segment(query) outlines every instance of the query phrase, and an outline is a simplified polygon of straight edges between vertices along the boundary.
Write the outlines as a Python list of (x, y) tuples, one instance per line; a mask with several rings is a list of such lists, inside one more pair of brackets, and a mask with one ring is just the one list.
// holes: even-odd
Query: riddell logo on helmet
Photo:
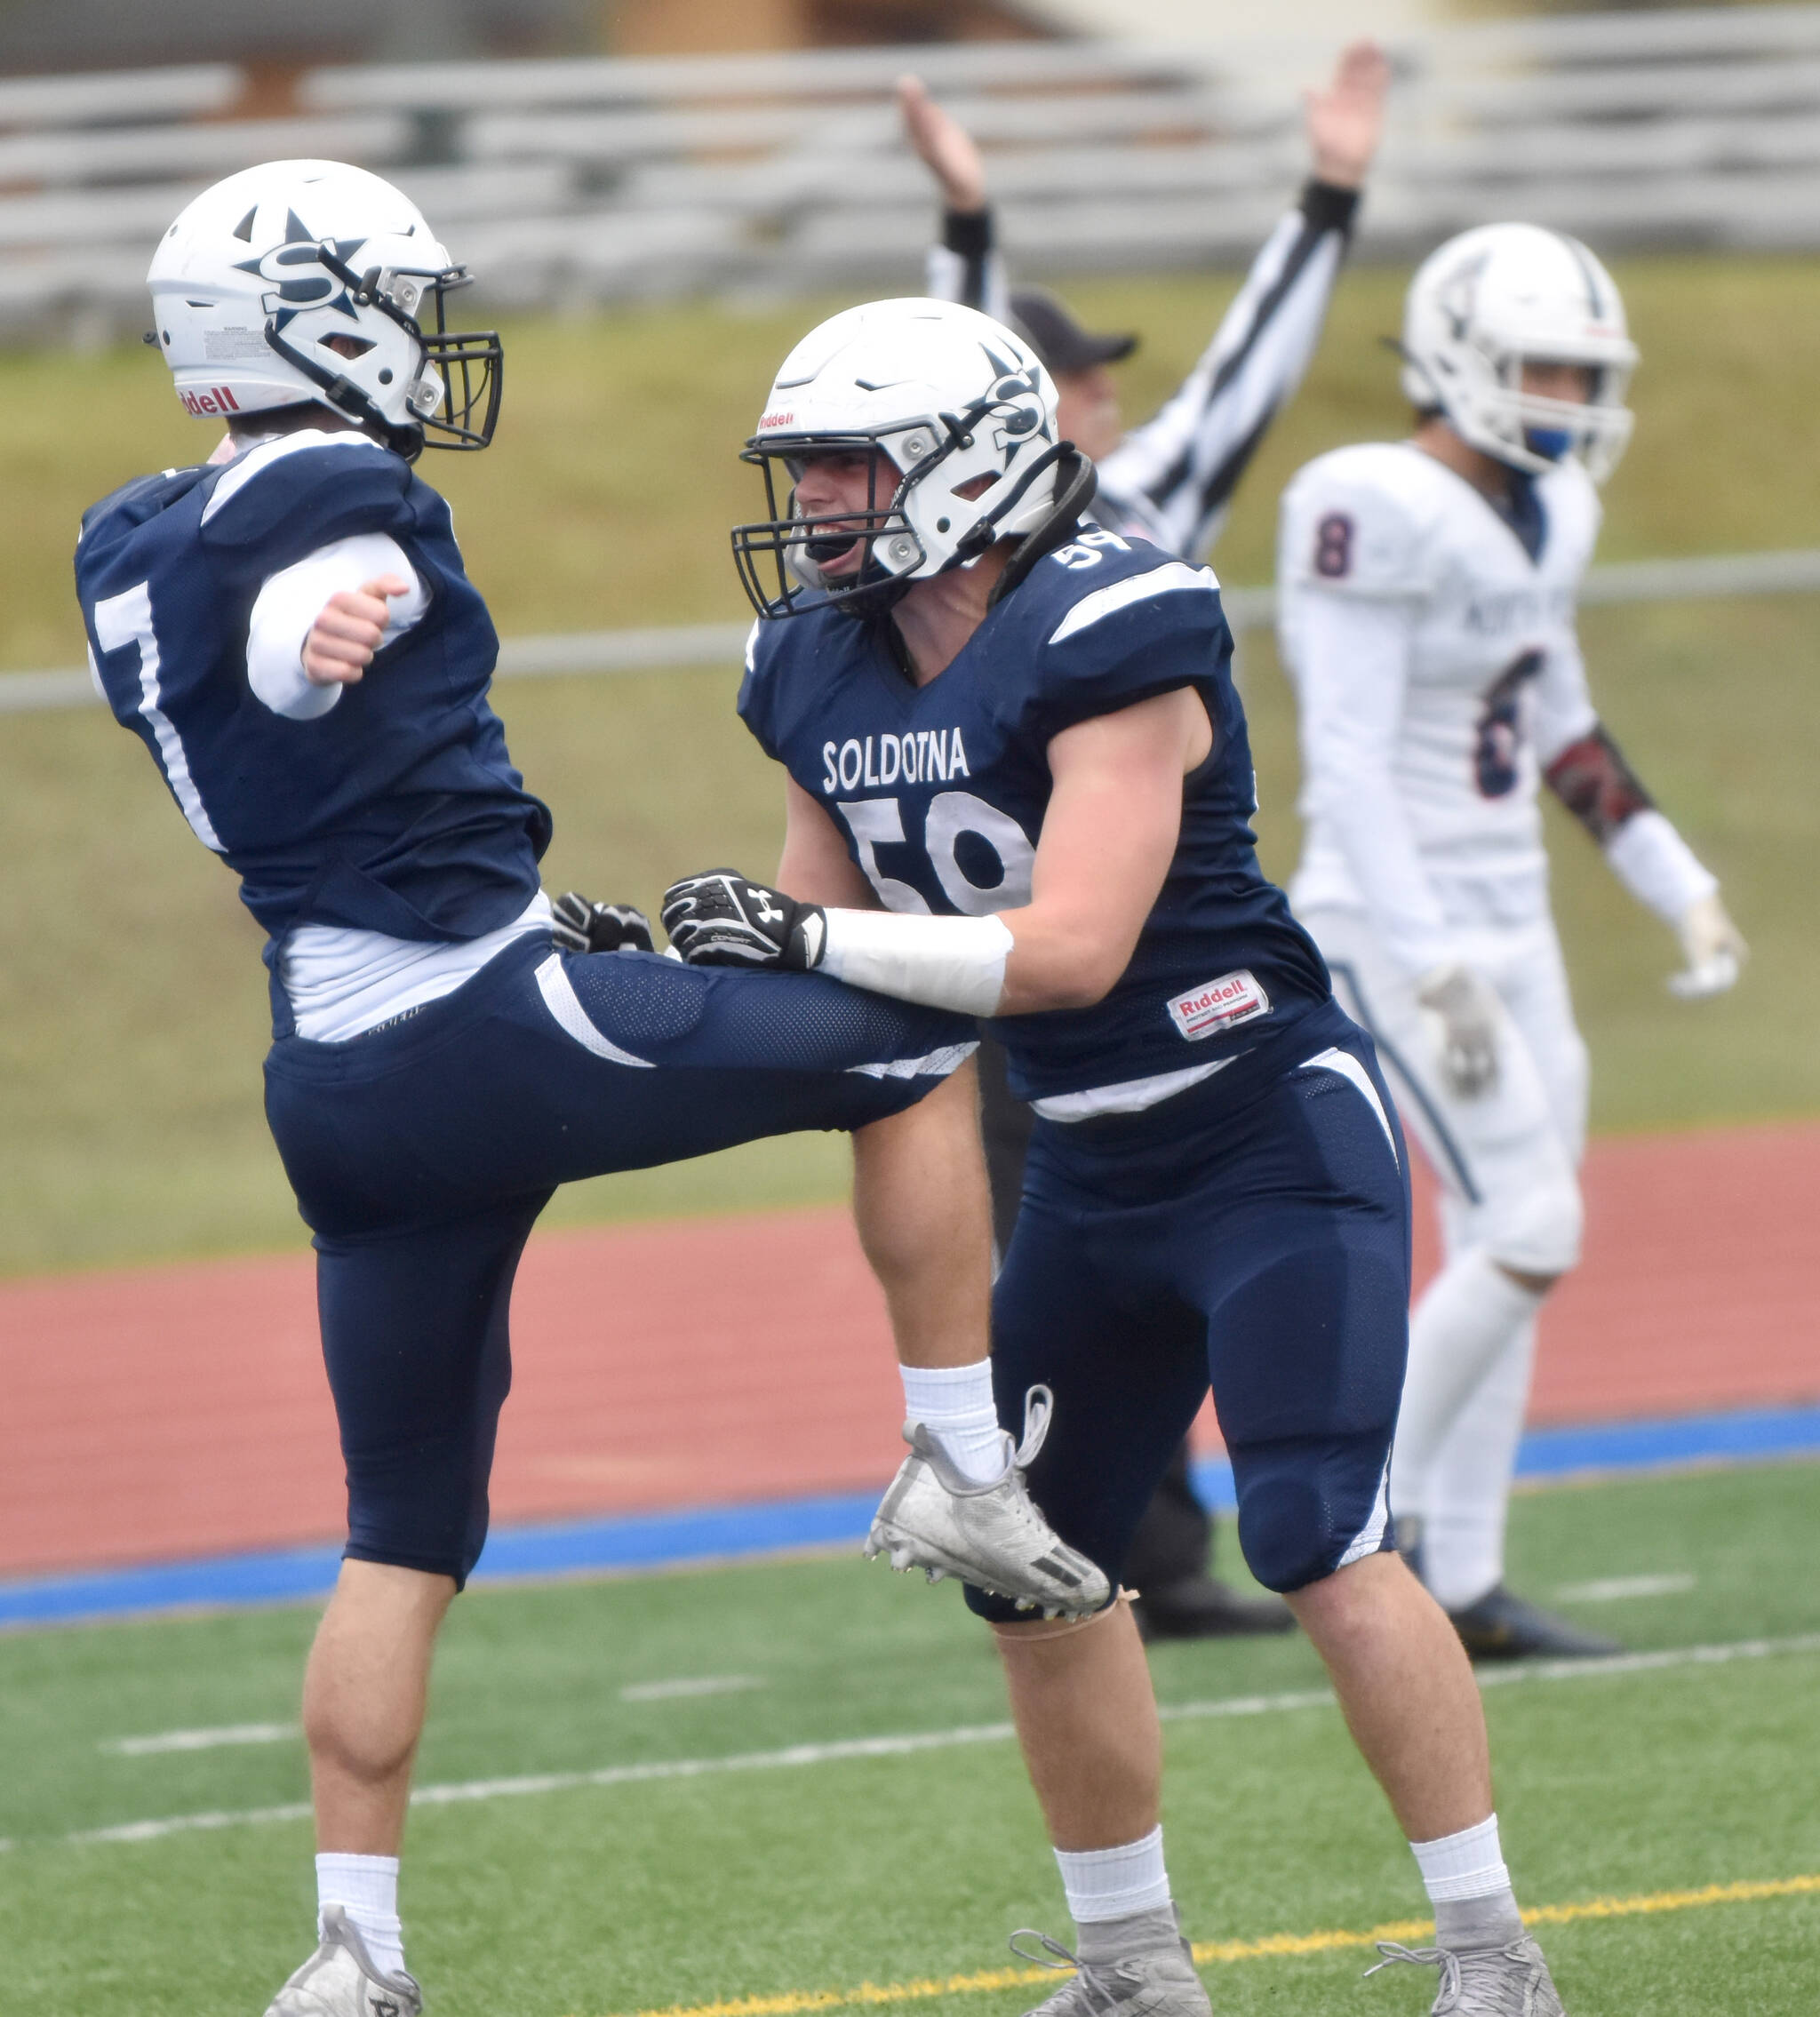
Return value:
[(238, 404), (230, 391), (223, 387), (216, 387), (205, 392), (182, 391), (180, 395), (181, 403), (193, 417), (221, 416), (240, 411)]
[(759, 424), (759, 431), (788, 426), (794, 423), (794, 418), (793, 410), (762, 415)]
[(1168, 1002), (1169, 1012), (1181, 1036), (1189, 1040), (1199, 1040), (1270, 1013), (1270, 1005), (1267, 994), (1249, 969), (1236, 970), (1183, 993)]

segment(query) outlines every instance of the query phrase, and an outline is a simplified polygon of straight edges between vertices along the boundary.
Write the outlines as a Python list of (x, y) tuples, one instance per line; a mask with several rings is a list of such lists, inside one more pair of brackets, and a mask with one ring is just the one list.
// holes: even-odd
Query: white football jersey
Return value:
[(1577, 462), (1564, 462), (1535, 480), (1545, 528), (1537, 556), (1476, 488), (1411, 443), (1356, 445), (1322, 456), (1298, 473), (1281, 501), (1278, 570), (1281, 652), (1301, 705), (1305, 847), (1290, 893), (1298, 909), (1336, 904), (1369, 911), (1388, 950), (1413, 974), (1452, 958), (1448, 938), (1459, 929), (1530, 921), (1547, 911), (1546, 865), (1536, 795), (1541, 767), (1596, 725), (1574, 626), (1576, 599), (1601, 517), (1596, 490)]

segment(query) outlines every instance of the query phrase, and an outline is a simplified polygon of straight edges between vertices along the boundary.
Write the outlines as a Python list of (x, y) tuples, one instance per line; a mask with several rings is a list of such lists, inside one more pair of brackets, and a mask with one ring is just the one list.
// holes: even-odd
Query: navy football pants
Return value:
[[(1409, 1217), (1406, 1150), (1368, 1037), (1329, 1003), (1271, 1041), (1273, 1067), (1260, 1079), (1248, 1057), (1233, 1070), (1251, 1079), (1238, 1098), (1223, 1073), (1139, 1115), (1034, 1127), (1021, 1212), (994, 1296), (994, 1383), (1002, 1422), (1018, 1430), (1026, 1388), (1042, 1382), (1056, 1397), (1049, 1438), (1030, 1474), (1031, 1492), (1061, 1537), (1095, 1559), (1116, 1587), (1137, 1524), (1210, 1386), (1236, 1479), (1241, 1545), (1253, 1574), (1270, 1589), (1290, 1591), (1391, 1543), (1384, 1490), (1407, 1352)], [(970, 1589), (967, 1600), (981, 1615), (1006, 1622), (1018, 1615), (1008, 1603)]]
[(317, 1251), (323, 1342), (348, 1477), (350, 1556), (466, 1579), (483, 1547), (497, 1419), (511, 1380), (507, 1311), (517, 1259), (537, 1216), (559, 1183), (693, 1157), (756, 1137), (804, 1129), (851, 1129), (907, 1108), (954, 1070), (975, 1040), (970, 1021), (851, 990), (823, 977), (692, 969), (651, 954), (559, 955), (539, 933), (509, 947), (455, 993), (388, 1026), (341, 1044), (279, 1039), (266, 1064), (267, 1119)]

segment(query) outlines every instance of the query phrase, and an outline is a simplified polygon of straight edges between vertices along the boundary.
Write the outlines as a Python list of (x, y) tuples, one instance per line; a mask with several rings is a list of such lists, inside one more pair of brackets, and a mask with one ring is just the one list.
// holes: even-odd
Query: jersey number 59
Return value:
[[(924, 848), (941, 889), (955, 910), (965, 915), (987, 915), (1030, 902), (1034, 848), (1022, 828), (1010, 816), (968, 792), (946, 792), (932, 797), (924, 819)], [(906, 844), (899, 799), (891, 797), (836, 803), (851, 833), (858, 863), (888, 910), (927, 914), (931, 907), (915, 887), (883, 873), (875, 857), (878, 846)], [(1000, 872), (997, 881), (984, 881), (985, 855), (995, 856)], [(979, 881), (968, 873), (969, 865), (983, 873)]]

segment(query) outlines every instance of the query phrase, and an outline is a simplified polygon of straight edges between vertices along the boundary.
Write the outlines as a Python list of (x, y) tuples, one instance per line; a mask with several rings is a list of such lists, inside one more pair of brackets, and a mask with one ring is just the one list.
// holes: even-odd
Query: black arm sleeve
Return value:
[(1304, 186), (1298, 204), (1310, 227), (1316, 231), (1337, 230), (1350, 240), (1361, 201), (1361, 189), (1343, 187), (1312, 177)]
[(944, 211), (941, 244), (962, 262), (962, 291), (958, 297), (962, 305), (982, 310), (986, 309), (986, 263), (994, 243), (994, 219), (990, 206), (977, 211)]

